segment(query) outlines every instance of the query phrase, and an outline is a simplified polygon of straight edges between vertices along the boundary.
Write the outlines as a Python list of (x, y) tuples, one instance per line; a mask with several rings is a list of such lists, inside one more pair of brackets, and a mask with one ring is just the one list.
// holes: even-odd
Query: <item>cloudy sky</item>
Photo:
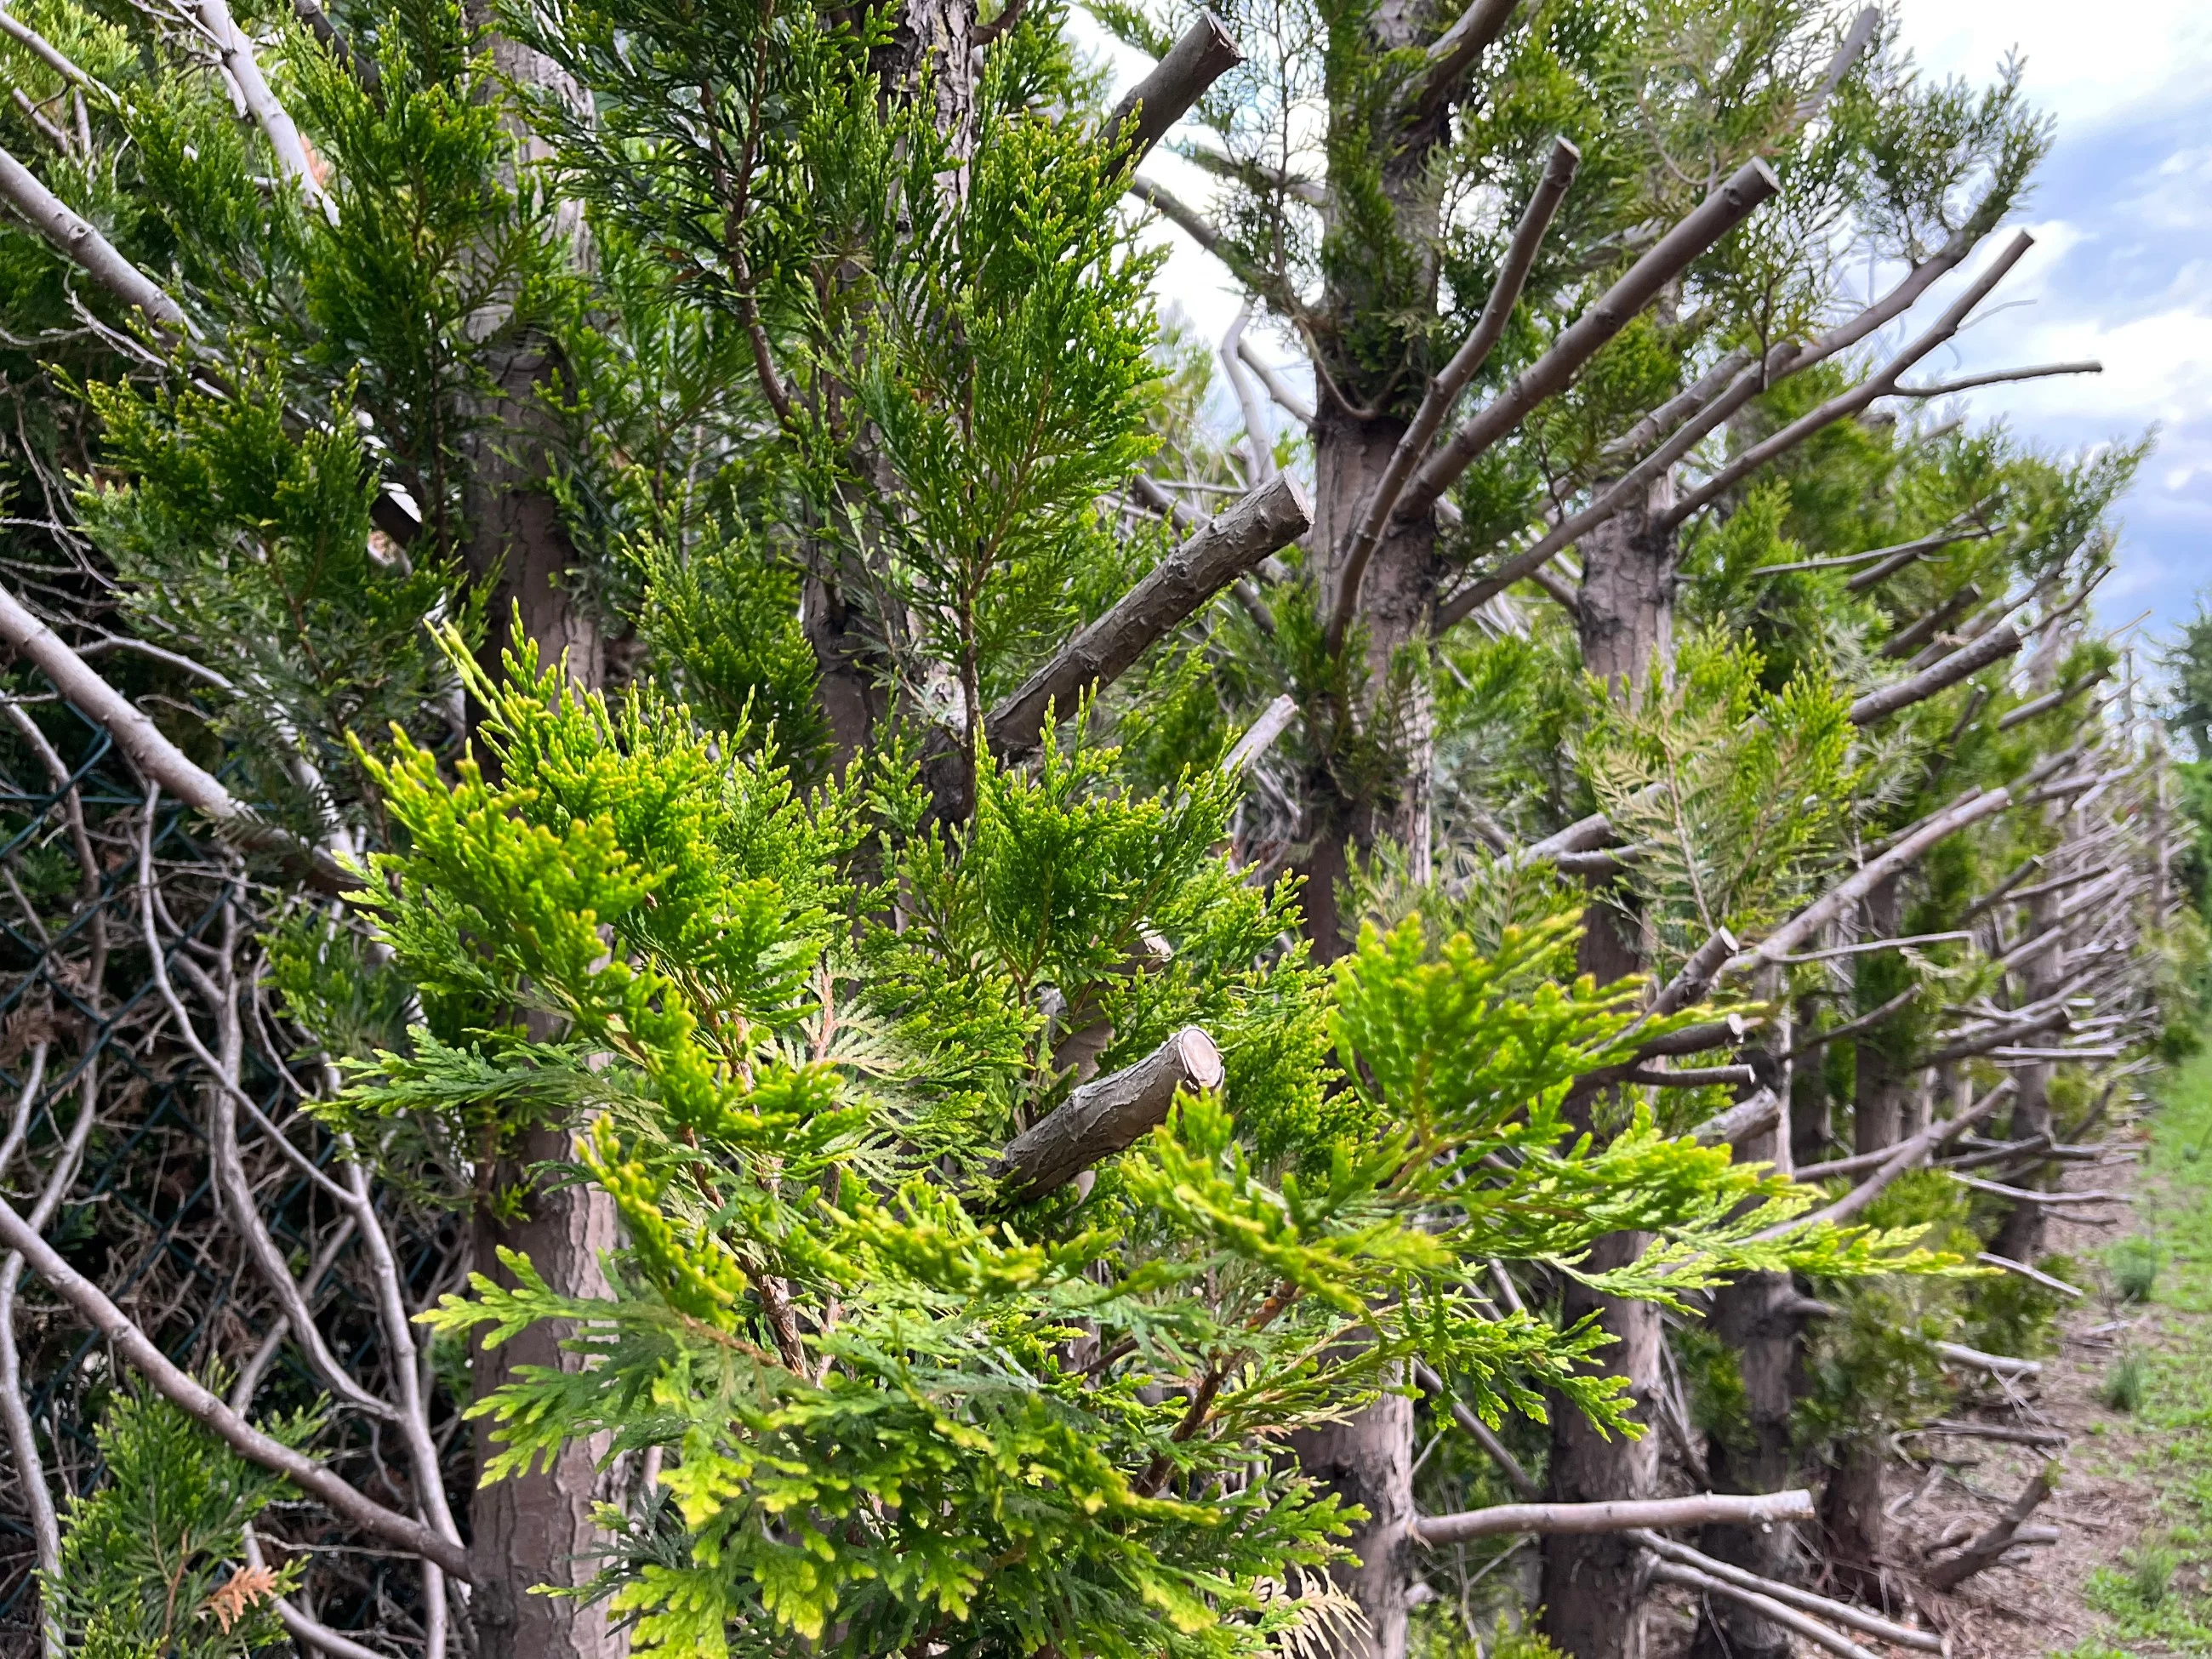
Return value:
[[(1972, 405), (1978, 416), (2003, 416), (2024, 438), (2057, 452), (2158, 432), (2158, 447), (2124, 504), (2120, 569), (2099, 594), (2099, 611), (2109, 627), (2151, 611), (2150, 628), (2168, 630), (2212, 584), (2212, 4), (2181, 0), (1903, 0), (1905, 40), (1928, 73), (1985, 80), (2008, 51), (2023, 56), (2027, 94), (2057, 120), (2057, 143), (2023, 219), (2038, 245), (1998, 294), (2003, 307), (1970, 327), (1933, 368), (1961, 372), (2096, 357), (2105, 373), (1978, 392)], [(1212, 262), (1164, 226), (1158, 233), (1174, 249), (1163, 290), (1200, 329), (1218, 337), (1237, 303)], [(1146, 165), (1173, 187), (1203, 196), (1206, 181), (1166, 157)]]

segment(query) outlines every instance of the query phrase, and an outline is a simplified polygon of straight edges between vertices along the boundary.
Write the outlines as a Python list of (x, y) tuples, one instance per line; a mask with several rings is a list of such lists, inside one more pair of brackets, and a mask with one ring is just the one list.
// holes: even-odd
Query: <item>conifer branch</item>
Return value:
[(1755, 362), (1744, 353), (1730, 353), (1689, 389), (1644, 418), (1613, 447), (1620, 456), (1633, 455), (1680, 420), (1686, 422), (1580, 511), (1438, 606), (1435, 631), (1447, 632), (1493, 596), (1528, 576), (1582, 538), (1644, 496), (1650, 481), (1680, 460), (1751, 400), (1782, 380), (1835, 356), (1909, 310), (1936, 282), (1966, 260), (1994, 224), (2004, 204), (1993, 195), (1984, 198), (1967, 223), (1875, 302), (1810, 344), (1780, 343)]
[(1942, 840), (2014, 804), (2008, 788), (1985, 792), (1977, 789), (1948, 807), (1921, 821), (1888, 850), (1866, 862), (1856, 872), (1796, 913), (1753, 950), (1731, 958), (1725, 971), (1736, 975), (1775, 963), (1805, 939), (1860, 900), (1882, 880), (1910, 866)]
[(1272, 431), (1262, 401), (1240, 362), (1244, 331), (1252, 316), (1252, 301), (1248, 298), (1233, 320), (1218, 349), (1223, 368), (1237, 404), (1245, 430), (1246, 473), (1248, 488), (1258, 489), (1275, 475)]
[(181, 330), (187, 326), (183, 311), (161, 288), (125, 257), (98, 230), (56, 198), (10, 153), (0, 148), (0, 198), (38, 234), (116, 298), (144, 313), (150, 321), (167, 329)]
[(1299, 538), (1310, 525), (1310, 507), (1296, 481), (1284, 474), (1244, 496), (1232, 507), (1213, 519), (1137, 583), (1105, 615), (1083, 629), (986, 719), (983, 731), (994, 752), (1024, 753), (1038, 743), (1051, 712), (1071, 716), (1084, 690), (1111, 684), (1148, 647), (1266, 557)]
[(1241, 49), (1224, 22), (1210, 10), (1203, 10), (1151, 72), (1122, 96), (1106, 118), (1103, 131), (1117, 146), (1118, 164), (1133, 168), (1219, 77), (1244, 61)]
[(1825, 69), (1821, 79), (1811, 94), (1800, 104), (1796, 114), (1800, 126), (1818, 117), (1850, 71), (1873, 41), (1881, 21), (1880, 8), (1869, 6), (1857, 14), (1850, 30)]
[(1928, 554), (1963, 541), (1986, 539), (1998, 532), (1994, 529), (1978, 529), (1966, 532), (1948, 532), (1880, 550), (1882, 556), (1869, 568), (1855, 572), (1845, 582), (1846, 591), (1856, 593), (1873, 587)]
[(1966, 610), (1978, 602), (1984, 595), (1978, 585), (1969, 581), (1936, 607), (1892, 635), (1877, 653), (1885, 659), (1909, 659)]
[(2107, 678), (2111, 671), (2109, 665), (2070, 684), (2026, 702), (2006, 712), (1998, 720), (1997, 728), (2000, 732), (2008, 731), (2041, 714), (2059, 708)]
[(1917, 999), (1925, 988), (1923, 983), (1917, 981), (1873, 1010), (1846, 1023), (1809, 1036), (1777, 1058), (1784, 1062), (1808, 1057), (1830, 1043), (1856, 1036), (1881, 1024)]
[(2104, 366), (2097, 360), (2086, 360), (2030, 367), (2018, 369), (1990, 371), (1923, 386), (1897, 386), (1893, 396), (1918, 399), (1940, 398), (1988, 386), (2013, 383), (2050, 377), (2102, 374)]
[(345, 1522), (386, 1542), (433, 1562), (465, 1582), (475, 1582), (467, 1551), (415, 1519), (374, 1502), (319, 1462), (253, 1428), (211, 1392), (173, 1364), (158, 1346), (94, 1285), (77, 1272), (0, 1196), (0, 1247), (19, 1253), (56, 1294), (115, 1346), (121, 1358), (145, 1377), (154, 1389), (214, 1433), (247, 1461), (282, 1475)]
[(1262, 296), (1285, 315), (1297, 313), (1297, 300), (1281, 280), (1250, 263), (1224, 234), (1200, 213), (1159, 183), (1139, 175), (1131, 179), (1125, 194), (1154, 210), (1179, 228), (1205, 252), (1217, 258), (1249, 291)]
[(1304, 425), (1310, 428), (1318, 416), (1313, 403), (1301, 395), (1282, 375), (1278, 368), (1255, 347), (1247, 335), (1238, 340), (1238, 354), (1245, 364), (1258, 376), (1272, 399)]
[(1474, 1412), (1454, 1395), (1442, 1376), (1425, 1362), (1415, 1361), (1413, 1370), (1416, 1382), (1437, 1401), (1447, 1403), (1454, 1423), (1471, 1437), (1492, 1460), (1513, 1489), (1526, 1501), (1539, 1501), (1542, 1494), (1542, 1486), (1531, 1477), (1502, 1441)]
[(1615, 1533), (1643, 1528), (1719, 1524), (1756, 1526), (1814, 1519), (1814, 1510), (1809, 1492), (1794, 1490), (1774, 1493), (1745, 1495), (1714, 1493), (1674, 1498), (1617, 1500), (1595, 1503), (1516, 1504), (1417, 1519), (1408, 1528), (1414, 1542), (1432, 1548), (1486, 1537), (1520, 1533), (1585, 1534)]
[(1475, 459), (1510, 433), (1537, 404), (1565, 387), (1595, 354), (1613, 337), (1668, 284), (1781, 187), (1765, 161), (1753, 160), (1741, 168), (1672, 228), (1557, 338), (1553, 346), (1495, 399), (1475, 414), (1425, 460), (1407, 487), (1398, 507), (1398, 516), (1411, 519), (1428, 511)]
[[(1571, 184), (1582, 157), (1579, 149), (1563, 137), (1556, 137), (1543, 173), (1514, 233), (1482, 313), (1469, 335), (1429, 386), (1413, 419), (1395, 447), (1343, 553), (1336, 595), (1328, 627), (1329, 649), (1340, 652), (1356, 612), (1364, 571), (1394, 517), (1401, 495), (1463, 390), (1502, 337), (1552, 223)], [(1496, 0), (1478, 0), (1462, 23)], [(1500, 9), (1509, 13), (1515, 0), (1502, 0)]]
[[(1761, 1243), (1773, 1240), (1818, 1225), (1838, 1226), (1857, 1216), (1899, 1177), (1931, 1158), (1936, 1151), (1986, 1117), (2016, 1087), (2015, 1079), (2007, 1077), (1982, 1098), (1954, 1118), (1935, 1125), (1890, 1149), (1873, 1175), (1841, 1198), (1825, 1207), (1769, 1228), (1753, 1237)], [(1832, 1165), (1810, 1166), (1799, 1173), (1799, 1180), (1820, 1179), (1846, 1173), (1843, 1162)]]
[(36, 30), (28, 26), (4, 5), (0, 5), (0, 33), (9, 37), (74, 86), (87, 90), (97, 90), (113, 103), (114, 96), (111, 90), (94, 81), (91, 76)]
[(1205, 1030), (1191, 1025), (1177, 1032), (1148, 1057), (1125, 1069), (1080, 1086), (1063, 1103), (1006, 1146), (990, 1172), (1000, 1181), (1001, 1195), (1012, 1201), (1028, 1201), (1051, 1193), (1104, 1158), (1122, 1151), (1164, 1120), (1179, 1090), (1200, 1091), (1219, 1088), (1224, 1074), (1219, 1050)]
[(1700, 1146), (1732, 1146), (1752, 1139), (1775, 1127), (1780, 1121), (1783, 1106), (1779, 1097), (1771, 1089), (1763, 1088), (1727, 1110), (1692, 1127), (1688, 1133)]

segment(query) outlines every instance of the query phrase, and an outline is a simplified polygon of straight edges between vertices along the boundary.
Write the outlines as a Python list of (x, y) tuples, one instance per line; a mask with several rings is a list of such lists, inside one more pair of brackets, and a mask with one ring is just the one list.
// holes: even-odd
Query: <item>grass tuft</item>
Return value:
[(2157, 1280), (2163, 1255), (2155, 1239), (2142, 1235), (2133, 1235), (2118, 1241), (2110, 1251), (2109, 1264), (2114, 1287), (2123, 1300), (2134, 1303), (2148, 1302)]
[(2121, 1355), (2108, 1371), (2100, 1391), (2100, 1397), (2109, 1410), (2131, 1415), (2141, 1408), (2148, 1389), (2148, 1366), (2142, 1354), (2131, 1352)]

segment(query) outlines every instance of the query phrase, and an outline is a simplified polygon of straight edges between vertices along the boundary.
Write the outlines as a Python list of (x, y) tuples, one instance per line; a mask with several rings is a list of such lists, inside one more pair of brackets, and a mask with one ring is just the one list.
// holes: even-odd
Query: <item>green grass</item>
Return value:
[(2212, 1314), (2212, 1049), (2194, 1057), (2161, 1081), (2139, 1197), (2140, 1235), (2117, 1242), (2106, 1254), (2113, 1291), (2140, 1320), (2134, 1346), (2116, 1358), (2100, 1390), (2108, 1408), (2131, 1415), (2131, 1422), (2111, 1437), (2078, 1443), (2073, 1458), (2086, 1466), (2094, 1458), (2151, 1489), (2160, 1528), (2093, 1572), (2084, 1588), (2084, 1601), (2106, 1623), (2093, 1639), (2053, 1659), (2147, 1659), (2163, 1655), (2212, 1655), (2212, 1597), (2198, 1587), (2212, 1579), (2212, 1323), (2185, 1316)]
[(2131, 1351), (2118, 1357), (2108, 1372), (2099, 1395), (2106, 1408), (2121, 1413), (2133, 1413), (2141, 1409), (2148, 1382), (2149, 1367), (2144, 1355)]

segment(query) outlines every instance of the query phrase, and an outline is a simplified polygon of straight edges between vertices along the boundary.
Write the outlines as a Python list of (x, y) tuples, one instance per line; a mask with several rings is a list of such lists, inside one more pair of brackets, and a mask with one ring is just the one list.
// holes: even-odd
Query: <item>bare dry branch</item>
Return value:
[(5, 587), (0, 587), (0, 640), (33, 663), (77, 709), (106, 729), (144, 775), (242, 842), (270, 848), (301, 864), (313, 884), (330, 893), (348, 890), (358, 883), (325, 849), (309, 846), (282, 828), (261, 818), (170, 742), (145, 714), (109, 685)]
[(1449, 29), (1429, 46), (1417, 83), (1398, 115), (1396, 125), (1401, 128), (1417, 126), (1435, 114), (1447, 101), (1480, 56), (1504, 32), (1519, 0), (1474, 0)]
[(1303, 535), (1310, 524), (1310, 509), (1301, 488), (1289, 476), (1279, 476), (1212, 520), (1137, 583), (1103, 617), (1083, 629), (986, 719), (985, 732), (994, 752), (1023, 753), (1038, 743), (1050, 710), (1070, 715), (1085, 688), (1112, 683), (1142, 652), (1267, 556)]
[(1516, 1504), (1419, 1519), (1409, 1527), (1413, 1540), (1425, 1547), (1435, 1547), (1483, 1537), (1521, 1533), (1588, 1534), (1646, 1528), (1714, 1524), (1755, 1525), (1812, 1520), (1815, 1514), (1810, 1492), (1795, 1490), (1775, 1493), (1743, 1495), (1711, 1493), (1677, 1498), (1629, 1499), (1581, 1504)]
[(1754, 160), (1741, 168), (1678, 223), (1555, 340), (1553, 345), (1502, 393), (1462, 425), (1424, 461), (1407, 486), (1398, 506), (1398, 517), (1410, 520), (1427, 512), (1476, 458), (1510, 433), (1537, 404), (1566, 386), (1588, 361), (1686, 268), (1780, 188), (1778, 179), (1765, 162)]
[(2057, 1486), (2058, 1464), (2046, 1462), (1995, 1523), (1957, 1553), (1936, 1564), (1926, 1575), (1928, 1583), (1936, 1589), (1948, 1591), (1998, 1561), (2011, 1545), (2022, 1523), (2052, 1494)]
[(1896, 659), (1911, 657), (1967, 608), (1979, 602), (1984, 594), (1978, 585), (1970, 582), (1960, 588), (1934, 609), (1896, 633), (1882, 646), (1880, 654), (1885, 659)]
[(1892, 1644), (1925, 1651), (1942, 1652), (1944, 1643), (1938, 1633), (1903, 1625), (1873, 1612), (1791, 1585), (1754, 1575), (1741, 1567), (1716, 1559), (1677, 1541), (1644, 1531), (1636, 1535), (1635, 1541), (1657, 1554), (1829, 1620)]
[(1913, 675), (1867, 694), (1854, 702), (1849, 714), (1853, 724), (1863, 727), (1899, 709), (1934, 696), (1983, 669), (2018, 652), (2024, 641), (2019, 631), (2008, 623), (1992, 630)]
[(420, 1522), (374, 1502), (319, 1462), (264, 1434), (234, 1413), (223, 1401), (178, 1367), (93, 1283), (76, 1272), (4, 1198), (0, 1198), (0, 1246), (21, 1254), (51, 1289), (113, 1345), (123, 1359), (144, 1376), (153, 1388), (216, 1435), (246, 1460), (282, 1475), (347, 1522), (397, 1547), (426, 1558), (465, 1582), (475, 1582), (467, 1552)]
[(1844, 1659), (1875, 1659), (1875, 1656), (1865, 1648), (1771, 1596), (1698, 1569), (1662, 1559), (1653, 1565), (1650, 1575), (1654, 1582), (1676, 1584), (1698, 1592), (1738, 1601), (1756, 1610), (1763, 1619), (1793, 1631)]
[(1121, 164), (1134, 167), (1221, 76), (1243, 61), (1242, 52), (1224, 24), (1210, 9), (1202, 11), (1152, 72), (1127, 92), (1108, 114), (1103, 131), (1120, 137)]
[(1753, 472), (1832, 423), (1856, 414), (1881, 397), (1893, 393), (1902, 374), (1952, 338), (1970, 314), (2033, 246), (2033, 238), (2021, 230), (1935, 322), (1861, 385), (1825, 403), (1730, 461), (1704, 484), (1689, 492), (1662, 517), (1668, 526), (1678, 526)]
[(1224, 1074), (1220, 1054), (1206, 1032), (1194, 1025), (1182, 1029), (1142, 1061), (1077, 1089), (1066, 1102), (1006, 1146), (992, 1170), (1006, 1198), (1023, 1202), (1050, 1193), (1103, 1159), (1121, 1151), (1164, 1120), (1178, 1090), (1204, 1091), (1219, 1087)]
[(1923, 386), (1897, 386), (1893, 395), (1915, 398), (1929, 398), (1950, 395), (1990, 385), (2010, 383), (2051, 377), (2102, 374), (2104, 366), (2094, 359), (2030, 367), (2018, 369), (1990, 371)]
[[(1978, 1102), (1949, 1121), (1936, 1124), (1888, 1150), (1888, 1155), (1873, 1176), (1834, 1202), (1820, 1209), (1767, 1229), (1757, 1236), (1762, 1242), (1818, 1224), (1839, 1225), (1856, 1216), (1899, 1176), (1928, 1158), (1937, 1149), (1983, 1119), (2017, 1086), (2008, 1077)], [(1799, 1180), (1818, 1179), (1830, 1173), (1842, 1174), (1844, 1163), (1863, 1164), (1864, 1158), (1800, 1170)]]
[(172, 329), (184, 329), (186, 318), (179, 307), (149, 277), (126, 258), (101, 234), (51, 193), (9, 153), (0, 148), (0, 198), (61, 254), (125, 304), (139, 309), (155, 325)]

